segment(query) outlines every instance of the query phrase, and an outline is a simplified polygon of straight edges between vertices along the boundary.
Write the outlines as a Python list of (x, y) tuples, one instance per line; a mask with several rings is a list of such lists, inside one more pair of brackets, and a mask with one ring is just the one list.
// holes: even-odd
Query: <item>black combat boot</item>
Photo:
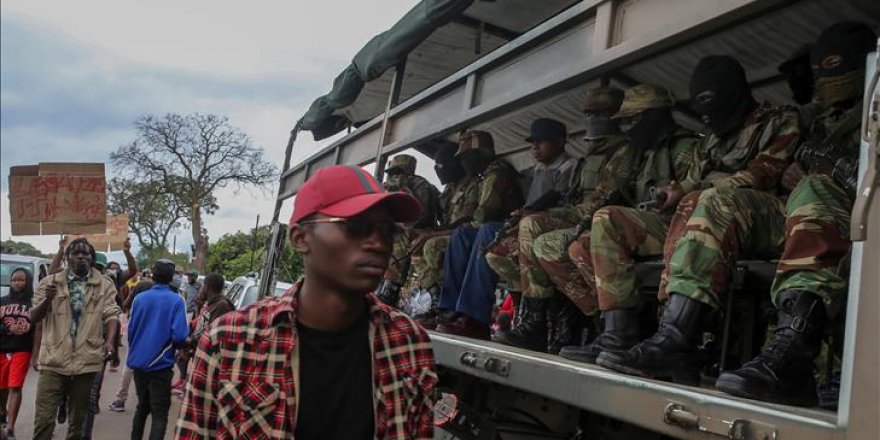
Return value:
[(560, 297), (551, 298), (547, 311), (547, 333), (548, 337), (546, 351), (551, 354), (558, 354), (563, 347), (579, 343), (580, 338), (586, 325), (587, 318), (568, 298)]
[(563, 358), (588, 363), (595, 363), (598, 356), (603, 352), (623, 353), (641, 341), (641, 337), (639, 321), (639, 307), (612, 309), (603, 312), (603, 332), (591, 344), (576, 346), (566, 346), (559, 352)]
[(545, 299), (529, 298), (524, 296), (520, 303), (518, 313), (519, 319), (515, 326), (508, 332), (498, 332), (493, 336), (493, 340), (500, 343), (536, 351), (545, 352), (547, 341), (546, 312), (549, 300)]
[(799, 406), (814, 406), (817, 402), (816, 386), (813, 373), (813, 360), (821, 351), (821, 338), (826, 322), (826, 314), (825, 307), (820, 297), (812, 293), (792, 290), (782, 292), (779, 301), (778, 321), (772, 339), (763, 349), (761, 354), (737, 370), (724, 372), (717, 378), (716, 387), (723, 392), (752, 399)]
[(657, 331), (654, 335), (624, 352), (604, 351), (597, 357), (597, 364), (613, 370), (635, 375), (660, 379), (693, 386), (699, 385), (700, 377), (699, 371), (700, 367), (698, 347), (702, 340), (703, 321), (712, 310), (710, 306), (680, 294), (672, 293), (667, 303)]

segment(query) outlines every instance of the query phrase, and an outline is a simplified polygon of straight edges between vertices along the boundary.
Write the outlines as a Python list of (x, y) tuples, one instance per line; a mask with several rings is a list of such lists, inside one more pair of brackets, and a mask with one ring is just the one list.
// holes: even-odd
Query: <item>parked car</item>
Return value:
[[(249, 274), (236, 278), (229, 287), (225, 290), (225, 294), (235, 307), (237, 311), (255, 302), (259, 299), (258, 274)], [(292, 284), (280, 281), (275, 283), (275, 287), (272, 292), (272, 296), (280, 296), (293, 286)]]
[(48, 274), (48, 270), (51, 263), (49, 259), (21, 255), (9, 254), (0, 254), (0, 296), (4, 296), (8, 295), (10, 284), (10, 275), (16, 268), (23, 267), (30, 271), (33, 276), (34, 290), (36, 290), (39, 281)]

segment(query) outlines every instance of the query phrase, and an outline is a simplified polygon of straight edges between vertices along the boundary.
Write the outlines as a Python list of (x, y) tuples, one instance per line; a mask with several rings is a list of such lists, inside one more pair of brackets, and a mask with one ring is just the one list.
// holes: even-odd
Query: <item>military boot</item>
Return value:
[(603, 331), (591, 344), (578, 346), (568, 346), (561, 349), (560, 354), (563, 358), (588, 363), (595, 363), (598, 356), (603, 352), (610, 352), (619, 354), (628, 350), (640, 342), (639, 307), (612, 309), (603, 312)]
[(778, 321), (772, 339), (763, 349), (761, 354), (735, 371), (722, 372), (717, 379), (716, 387), (723, 392), (752, 399), (799, 406), (814, 406), (817, 402), (816, 386), (813, 373), (813, 360), (821, 351), (821, 338), (826, 322), (826, 314), (824, 305), (820, 297), (812, 293), (789, 290), (780, 295)]
[(503, 344), (537, 351), (545, 352), (547, 345), (546, 311), (549, 300), (545, 299), (531, 298), (523, 296), (519, 306), (522, 310), (518, 310), (519, 319), (515, 326), (508, 332), (497, 332), (492, 339)]
[(547, 345), (547, 352), (551, 354), (558, 354), (563, 347), (578, 343), (581, 335), (586, 325), (586, 317), (568, 298), (557, 297), (550, 300), (551, 302), (548, 308), (547, 319), (548, 336)]
[(700, 366), (698, 348), (702, 338), (703, 322), (712, 309), (707, 305), (680, 294), (672, 293), (661, 318), (658, 330), (654, 335), (624, 352), (604, 351), (597, 357), (597, 364), (613, 370), (629, 374), (660, 379), (693, 386), (699, 385), (700, 376), (699, 371)]

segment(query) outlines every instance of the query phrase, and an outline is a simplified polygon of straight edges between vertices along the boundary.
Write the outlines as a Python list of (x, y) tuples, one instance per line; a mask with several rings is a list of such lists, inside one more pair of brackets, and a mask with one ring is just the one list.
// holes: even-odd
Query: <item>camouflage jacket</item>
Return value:
[(765, 102), (748, 116), (743, 128), (734, 134), (722, 139), (713, 134), (707, 135), (697, 153), (701, 156), (696, 160), (698, 165), (692, 168), (687, 177), (679, 181), (686, 192), (696, 189), (713, 187), (750, 187), (758, 190), (773, 191), (777, 189), (782, 174), (787, 165), (791, 163), (800, 135), (799, 115), (796, 109), (786, 106), (774, 107)]
[[(674, 135), (662, 141), (661, 145), (643, 152), (636, 176), (627, 192), (627, 198), (631, 197), (629, 206), (634, 207), (639, 203), (648, 201), (652, 199), (651, 188), (658, 188), (668, 185), (672, 180), (681, 181), (687, 178), (689, 172), (698, 165), (699, 151), (701, 140), (692, 132), (680, 128)], [(671, 212), (667, 214), (671, 217)]]
[(522, 207), (524, 200), (523, 194), (519, 183), (519, 176), (515, 168), (509, 163), (502, 159), (495, 159), (479, 177), (478, 199), (477, 206), (473, 213), (474, 224), (481, 224), (491, 221), (503, 221), (513, 211)]
[[(576, 223), (589, 221), (597, 210), (610, 204), (619, 204), (626, 203), (632, 197), (626, 197), (638, 170), (639, 158), (636, 149), (628, 142), (624, 136), (620, 135), (609, 139), (603, 148), (589, 151), (585, 163), (590, 163), (590, 156), (601, 155), (600, 167), (596, 169), (581, 169), (579, 186), (582, 190), (580, 200), (570, 207), (558, 208), (550, 210), (550, 216)], [(587, 191), (584, 187), (593, 186)]]
[(462, 218), (471, 217), (477, 206), (478, 198), (479, 181), (475, 178), (471, 177), (465, 177), (446, 186), (440, 196), (440, 203), (442, 215), (441, 220), (441, 225), (449, 225), (454, 223)]
[(439, 220), (442, 216), (439, 190), (424, 178), (416, 175), (397, 175), (385, 182), (385, 190), (407, 192), (413, 195), (420, 203), (423, 209), (422, 214), (419, 219), (414, 222), (413, 227), (419, 229), (431, 229), (437, 226)]
[(861, 102), (846, 110), (831, 108), (819, 114), (810, 122), (809, 133), (799, 147), (795, 157), (807, 173), (817, 173), (830, 174), (844, 186), (853, 189), (856, 183), (858, 163), (860, 150)]

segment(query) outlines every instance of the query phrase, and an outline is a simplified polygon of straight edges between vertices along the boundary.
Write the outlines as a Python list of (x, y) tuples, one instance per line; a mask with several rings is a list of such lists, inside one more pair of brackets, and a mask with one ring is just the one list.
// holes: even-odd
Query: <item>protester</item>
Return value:
[(30, 312), (33, 296), (33, 275), (25, 268), (15, 268), (10, 275), (10, 290), (7, 296), (0, 298), (0, 368), (0, 420), (5, 426), (5, 439), (15, 440), (15, 427), (22, 398), (22, 389), (28, 370), (33, 345)]
[[(116, 412), (121, 412), (125, 411), (125, 403), (127, 399), (133, 375), (133, 370), (125, 365), (122, 372), (119, 389), (116, 394), (116, 399), (109, 405), (109, 409)], [(143, 292), (153, 287), (154, 282), (147, 280), (141, 281), (132, 289), (123, 306), (123, 312), (129, 314), (131, 310), (131, 305), (134, 298)]]
[(299, 440), (368, 439), (433, 439), (433, 400), (437, 380), (434, 359), (427, 333), (408, 316), (380, 302), (373, 293), (389, 265), (396, 222), (412, 222), (420, 216), (420, 204), (406, 193), (386, 193), (371, 175), (358, 167), (334, 166), (321, 169), (299, 189), (290, 223), (291, 247), (303, 256), (304, 278), (281, 297), (265, 298), (250, 307), (221, 316), (200, 338), (176, 430), (176, 439), (255, 438), (295, 438)]
[(164, 438), (170, 404), (171, 383), (173, 372), (175, 347), (183, 343), (188, 335), (184, 300), (168, 286), (175, 276), (174, 263), (166, 259), (162, 259), (153, 264), (153, 280), (156, 284), (148, 290), (141, 293), (133, 300), (128, 332), (129, 351), (126, 365), (133, 370), (134, 380), (138, 398), (138, 403), (133, 422), (131, 434), (131, 440), (140, 440), (143, 436), (147, 416), (151, 416), (152, 422), (149, 440), (160, 440)]
[[(84, 239), (76, 239), (66, 248), (67, 270), (43, 278), (34, 297), (30, 316), (33, 323), (42, 322), (42, 331), (39, 358), (39, 377), (37, 387), (34, 438), (38, 440), (51, 440), (55, 426), (55, 413), (59, 400), (68, 396), (69, 423), (67, 440), (79, 440), (82, 436), (82, 429), (91, 390), (96, 375), (103, 367), (105, 361), (113, 358), (116, 354), (116, 337), (119, 309), (115, 299), (116, 291), (111, 282), (90, 266), (97, 256), (94, 248)], [(85, 307), (90, 303), (97, 303), (96, 307)]]
[[(225, 282), (221, 274), (212, 273), (206, 276), (195, 303), (200, 306), (198, 316), (193, 320), (192, 331), (186, 342), (179, 352), (178, 356), (181, 361), (188, 363), (193, 356), (199, 338), (213, 321), (225, 314), (235, 310), (234, 305), (222, 294)], [(182, 395), (184, 382), (182, 377), (180, 388), (172, 387), (173, 393)]]
[(186, 272), (186, 284), (184, 288), (186, 296), (186, 311), (189, 316), (196, 312), (196, 308), (195, 301), (201, 290), (201, 285), (198, 281), (199, 272), (193, 269)]

